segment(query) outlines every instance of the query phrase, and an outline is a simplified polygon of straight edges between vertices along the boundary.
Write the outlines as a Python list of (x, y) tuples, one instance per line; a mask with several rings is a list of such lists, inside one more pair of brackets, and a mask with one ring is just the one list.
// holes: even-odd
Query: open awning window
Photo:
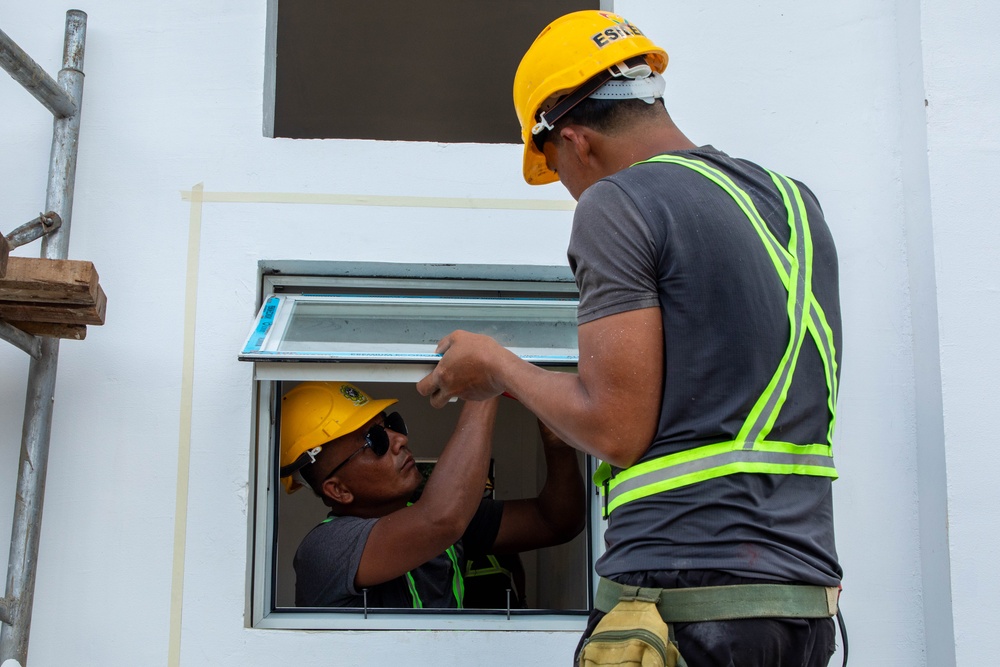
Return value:
[(534, 364), (559, 366), (574, 365), (578, 362), (576, 311), (577, 299), (450, 297), (428, 296), (307, 295), (296, 294), (267, 296), (238, 359), (245, 361), (268, 362), (322, 361), (337, 362), (434, 364), (440, 357), (435, 351), (438, 341), (456, 329), (489, 335), (522, 358)]

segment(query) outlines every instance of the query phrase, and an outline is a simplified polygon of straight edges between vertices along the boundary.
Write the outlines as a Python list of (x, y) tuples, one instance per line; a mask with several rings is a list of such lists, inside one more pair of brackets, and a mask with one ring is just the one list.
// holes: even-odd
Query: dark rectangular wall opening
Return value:
[(563, 14), (583, 9), (600, 9), (599, 0), (510, 0), (503, 2), (456, 0), (429, 0), (422, 2), (382, 0), (349, 3), (342, 0), (272, 0), (278, 4), (270, 19), (276, 22), (274, 64), (273, 136), (295, 138), (341, 138), (445, 142), (520, 143), (520, 133), (511, 98), (513, 77), (521, 57), (544, 26)]

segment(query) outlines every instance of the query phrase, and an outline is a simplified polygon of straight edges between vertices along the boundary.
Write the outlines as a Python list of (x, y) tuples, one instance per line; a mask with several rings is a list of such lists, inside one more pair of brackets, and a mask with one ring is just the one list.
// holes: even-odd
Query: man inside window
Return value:
[(397, 399), (376, 400), (352, 384), (335, 382), (305, 382), (283, 395), (281, 414), (281, 474), (287, 493), (308, 485), (330, 508), (329, 516), (304, 538), (295, 556), (296, 606), (323, 607), (463, 608), (463, 575), (467, 556), (511, 553), (564, 543), (579, 533), (584, 523), (584, 490), (575, 452), (540, 424), (548, 475), (537, 498), (504, 502), (482, 498), (491, 456), (492, 433), (499, 399), (465, 402), (455, 428), (418, 499), (413, 496), (423, 480), (408, 445), (409, 437), (403, 417), (388, 409)]

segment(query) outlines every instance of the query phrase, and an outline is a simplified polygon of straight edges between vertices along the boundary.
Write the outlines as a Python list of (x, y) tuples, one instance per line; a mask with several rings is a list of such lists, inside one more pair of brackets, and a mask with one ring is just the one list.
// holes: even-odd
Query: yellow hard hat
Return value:
[(641, 56), (650, 69), (659, 74), (666, 69), (668, 58), (667, 53), (648, 39), (640, 29), (617, 14), (594, 10), (586, 10), (567, 14), (550, 23), (537, 37), (522, 59), (515, 75), (513, 89), (513, 101), (520, 124), (524, 146), (523, 173), (527, 184), (538, 185), (558, 181), (558, 176), (547, 167), (543, 153), (536, 147), (533, 138), (536, 133), (548, 128), (543, 117), (540, 122), (539, 113), (543, 104), (557, 96), (569, 95), (600, 73), (607, 71), (609, 77), (625, 73), (624, 62)]
[(280, 474), (287, 493), (292, 493), (302, 487), (294, 474), (306, 465), (312, 463), (322, 447), (331, 441), (356, 431), (389, 406), (396, 403), (396, 399), (375, 400), (352, 384), (340, 382), (303, 382), (287, 392), (282, 398), (280, 421)]

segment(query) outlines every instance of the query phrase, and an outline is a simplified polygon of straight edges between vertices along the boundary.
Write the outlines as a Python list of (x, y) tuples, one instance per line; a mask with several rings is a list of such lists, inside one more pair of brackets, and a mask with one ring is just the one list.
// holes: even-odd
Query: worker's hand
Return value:
[(433, 371), (415, 385), (421, 395), (429, 397), (432, 405), (437, 408), (443, 407), (454, 397), (470, 400), (485, 400), (500, 395), (506, 388), (497, 380), (497, 370), (504, 356), (511, 354), (490, 337), (458, 330), (441, 339), (435, 351), (443, 356)]

